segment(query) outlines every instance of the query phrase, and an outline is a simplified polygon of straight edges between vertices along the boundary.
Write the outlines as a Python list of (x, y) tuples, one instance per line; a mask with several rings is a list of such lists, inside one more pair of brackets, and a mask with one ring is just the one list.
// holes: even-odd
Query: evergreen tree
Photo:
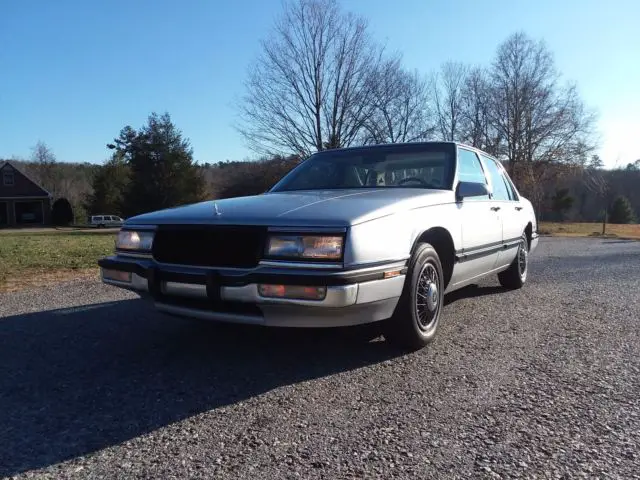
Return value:
[(565, 188), (556, 189), (556, 193), (552, 199), (552, 207), (553, 211), (558, 215), (559, 220), (563, 221), (565, 213), (571, 209), (573, 205), (574, 201), (573, 197), (569, 195), (569, 189)]
[(618, 196), (614, 201), (611, 206), (610, 213), (609, 222), (616, 224), (624, 224), (635, 223), (636, 219), (635, 214), (631, 205), (629, 201), (626, 197), (622, 196)]
[(125, 127), (113, 144), (108, 145), (124, 160), (130, 169), (130, 182), (124, 196), (124, 213), (129, 216), (151, 211), (178, 206), (203, 200), (205, 196), (205, 184), (197, 166), (193, 163), (193, 153), (189, 142), (173, 124), (168, 113), (161, 115), (152, 112), (146, 125), (137, 131), (129, 126)]
[(100, 166), (92, 181), (93, 191), (88, 197), (85, 205), (88, 215), (112, 214), (115, 215), (124, 215), (125, 210), (124, 199), (127, 193), (130, 182), (130, 169), (122, 155), (116, 152), (104, 165)]

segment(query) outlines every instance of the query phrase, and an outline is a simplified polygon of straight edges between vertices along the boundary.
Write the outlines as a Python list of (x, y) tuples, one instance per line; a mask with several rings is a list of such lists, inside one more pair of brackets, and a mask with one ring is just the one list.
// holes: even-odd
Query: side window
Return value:
[(510, 194), (512, 200), (517, 201), (519, 200), (519, 197), (516, 191), (515, 186), (512, 181), (509, 177), (505, 169), (503, 167), (502, 171), (502, 175), (504, 179)]
[(493, 160), (483, 155), (482, 157), (487, 161), (485, 162), (492, 161), (496, 164), (499, 171), (500, 171), (500, 175), (504, 182), (506, 186), (509, 195), (509, 199), (515, 201), (519, 200), (519, 198), (514, 185), (512, 181), (509, 177), (503, 165), (499, 161)]
[(502, 170), (493, 159), (483, 156), (490, 177), (493, 190), (493, 200), (504, 201), (513, 200), (513, 193), (506, 182), (506, 180), (503, 175)]
[[(460, 148), (458, 151), (458, 175), (459, 181), (472, 182), (487, 184), (487, 181), (481, 164), (478, 157), (474, 152)], [(468, 200), (480, 200), (489, 199), (488, 195), (484, 196), (472, 197)]]

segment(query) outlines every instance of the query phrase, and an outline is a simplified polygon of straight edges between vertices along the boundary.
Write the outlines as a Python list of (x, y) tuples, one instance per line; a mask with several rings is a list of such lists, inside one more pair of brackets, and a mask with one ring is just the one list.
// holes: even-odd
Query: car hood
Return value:
[(127, 220), (126, 225), (187, 224), (217, 224), (236, 225), (241, 224), (283, 226), (315, 226), (344, 227), (364, 222), (405, 210), (454, 201), (454, 195), (452, 191), (406, 188), (378, 188), (378, 189), (324, 190), (284, 192), (270, 192), (260, 195), (209, 201), (138, 215)]

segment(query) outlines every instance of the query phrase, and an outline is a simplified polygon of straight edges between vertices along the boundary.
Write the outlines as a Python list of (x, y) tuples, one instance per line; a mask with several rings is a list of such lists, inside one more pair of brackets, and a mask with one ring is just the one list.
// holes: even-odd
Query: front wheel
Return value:
[(499, 283), (505, 288), (512, 289), (518, 289), (523, 287), (527, 280), (528, 268), (528, 259), (529, 249), (528, 238), (524, 232), (519, 243), (516, 256), (512, 263), (508, 269), (498, 274)]
[(412, 258), (407, 274), (405, 286), (393, 316), (385, 322), (383, 329), (384, 336), (387, 341), (404, 349), (417, 350), (425, 346), (434, 340), (439, 325), (444, 296), (444, 281), (442, 265), (436, 250), (429, 243), (423, 243), (418, 246)]

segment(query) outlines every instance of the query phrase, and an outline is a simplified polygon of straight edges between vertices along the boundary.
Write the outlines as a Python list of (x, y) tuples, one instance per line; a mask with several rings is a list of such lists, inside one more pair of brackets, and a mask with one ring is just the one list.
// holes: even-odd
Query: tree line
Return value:
[(286, 4), (268, 37), (261, 42), (259, 54), (249, 71), (244, 94), (238, 105), (241, 120), (235, 126), (258, 158), (251, 162), (195, 163), (189, 141), (172, 122), (169, 114), (152, 113), (142, 128), (124, 127), (113, 141), (107, 144), (113, 154), (103, 165), (71, 165), (58, 163), (49, 148), (41, 142), (35, 147), (31, 161), (24, 164), (54, 196), (65, 196), (73, 207), (76, 216), (104, 213), (128, 216), (201, 200), (262, 193), (300, 161), (316, 151), (358, 145), (436, 140), (460, 141), (487, 151), (503, 162), (519, 189), (533, 202), (540, 218), (594, 221), (607, 214), (620, 194), (628, 201), (632, 212), (640, 211), (640, 200), (632, 186), (640, 174), (640, 160), (614, 172), (602, 170), (602, 161), (593, 154), (596, 148), (595, 115), (581, 100), (576, 85), (563, 79), (546, 44), (517, 31), (498, 44), (492, 61), (485, 65), (468, 65), (454, 61), (446, 62), (435, 71), (422, 74), (405, 68), (401, 52), (390, 52), (375, 40), (364, 17), (343, 10), (336, 0), (293, 0)]
[[(611, 223), (626, 223), (637, 219), (640, 215), (640, 190), (636, 189), (640, 181), (640, 161), (607, 171), (597, 166), (589, 166), (589, 177), (580, 171), (555, 176), (551, 174), (542, 186), (543, 191), (541, 204), (538, 214), (541, 221), (582, 221), (593, 222), (602, 221), (606, 212)], [(33, 157), (27, 160), (11, 159), (13, 163), (54, 195), (54, 200), (68, 199), (70, 212), (64, 218), (72, 218), (75, 223), (84, 224), (90, 214), (113, 214), (128, 217), (131, 213), (156, 210), (157, 204), (145, 203), (134, 210), (126, 206), (130, 198), (127, 193), (131, 187), (131, 170), (125, 158), (120, 158), (115, 151), (113, 157), (103, 164), (59, 162), (55, 159), (43, 168)], [(199, 176), (203, 186), (202, 199), (206, 200), (258, 194), (266, 191), (301, 160), (295, 156), (262, 157), (251, 161), (193, 162), (189, 168)], [(184, 203), (183, 198), (174, 198), (170, 203), (177, 205)], [(619, 210), (621, 202), (623, 210), (629, 214), (616, 215), (615, 211)], [(192, 194), (191, 188), (187, 188), (187, 196)], [(596, 158), (595, 165), (602, 163)]]

